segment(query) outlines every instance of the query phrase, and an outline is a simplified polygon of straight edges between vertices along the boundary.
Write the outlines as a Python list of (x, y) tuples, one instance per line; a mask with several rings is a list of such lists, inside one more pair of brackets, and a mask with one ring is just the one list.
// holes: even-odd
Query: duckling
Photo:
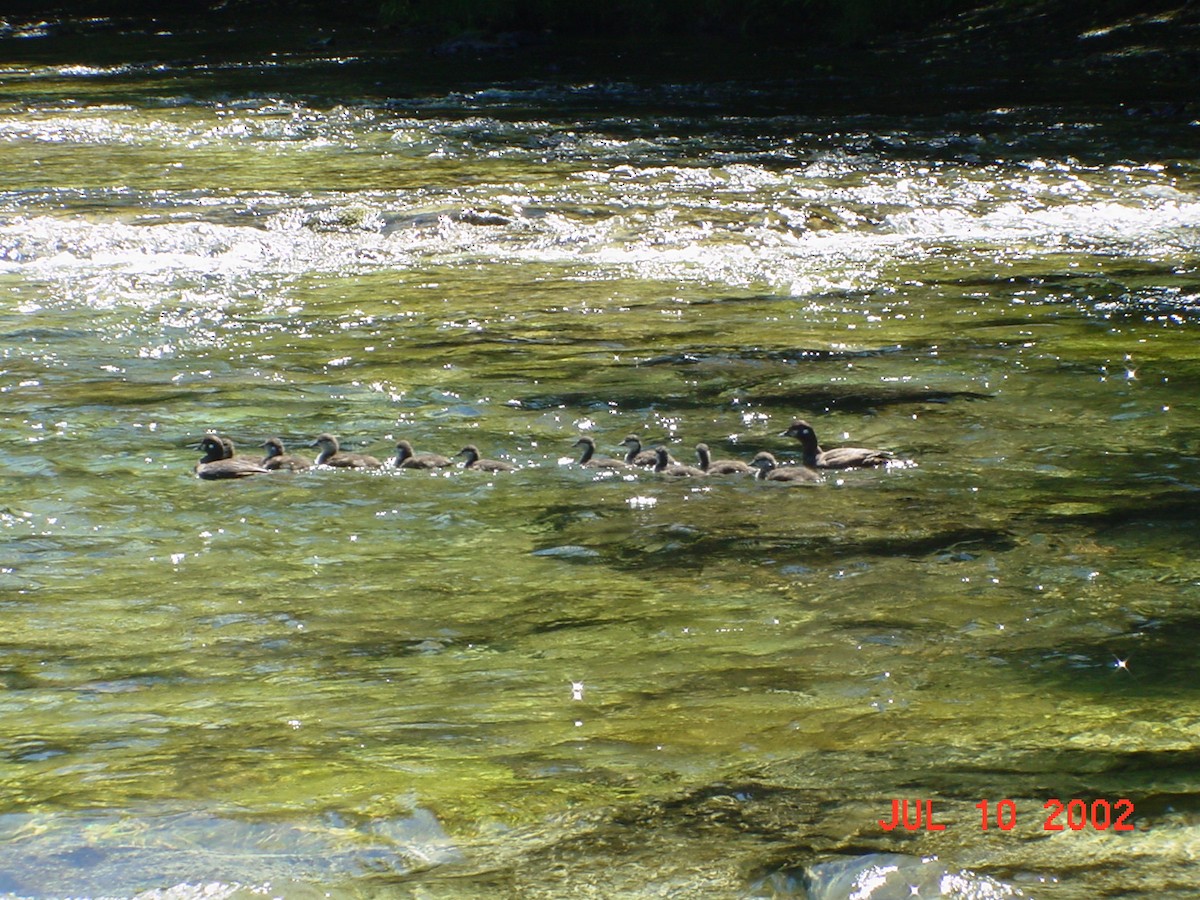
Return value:
[(450, 458), (434, 453), (415, 453), (410, 442), (406, 440), (401, 440), (396, 443), (397, 452), (394, 462), (395, 468), (428, 469), (433, 469), (451, 466), (453, 462)]
[(224, 459), (235, 459), (243, 460), (260, 464), (257, 457), (244, 454), (237, 454), (234, 443), (230, 437), (226, 435), (213, 435), (222, 445), (225, 454)]
[(731, 459), (711, 460), (709, 447), (704, 443), (698, 443), (696, 449), (700, 468), (708, 475), (720, 475), (756, 473), (755, 468), (740, 460)]
[[(658, 458), (655, 450), (643, 450), (640, 438), (634, 434), (630, 434), (622, 441), (622, 445), (628, 448), (624, 461), (627, 465), (632, 466), (652, 467), (657, 465)], [(674, 465), (677, 461), (668, 455), (669, 462)]]
[(205, 436), (199, 443), (199, 449), (205, 451), (205, 455), (200, 459), (194, 468), (197, 477), (208, 480), (239, 478), (257, 474), (264, 474), (269, 471), (252, 460), (234, 457), (234, 449), (232, 441), (217, 435), (210, 434)]
[(768, 452), (760, 452), (753, 458), (751, 465), (758, 469), (757, 478), (761, 480), (779, 481), (783, 482), (812, 484), (824, 482), (822, 476), (814, 469), (807, 466), (801, 467), (779, 467), (774, 456)]
[(578, 439), (573, 446), (583, 446), (583, 451), (578, 462), (582, 467), (611, 470), (617, 470), (630, 468), (625, 461), (607, 457), (599, 457), (595, 456), (596, 447), (594, 439), (589, 436), (583, 436)]
[(656, 463), (654, 470), (656, 474), (672, 477), (703, 477), (707, 474), (703, 469), (680, 463), (673, 463), (665, 447), (661, 446), (655, 448), (656, 458)]
[(266, 451), (266, 455), (260, 464), (265, 468), (272, 471), (303, 471), (311, 467), (311, 463), (304, 458), (286, 453), (283, 443), (278, 437), (272, 437), (265, 441), (262, 446)]
[(488, 472), (512, 472), (518, 468), (514, 465), (503, 461), (480, 458), (479, 451), (475, 445), (466, 445), (457, 455), (466, 457), (463, 469), (469, 469)]
[(885, 465), (893, 458), (893, 454), (885, 450), (848, 447), (821, 450), (815, 431), (810, 424), (797, 418), (782, 435), (796, 438), (802, 443), (804, 466), (828, 469), (837, 469), (880, 466)]
[(373, 456), (350, 452), (341, 453), (338, 439), (330, 433), (321, 433), (310, 446), (319, 447), (320, 452), (313, 465), (349, 468), (367, 468), (372, 469), (381, 467), (381, 462)]

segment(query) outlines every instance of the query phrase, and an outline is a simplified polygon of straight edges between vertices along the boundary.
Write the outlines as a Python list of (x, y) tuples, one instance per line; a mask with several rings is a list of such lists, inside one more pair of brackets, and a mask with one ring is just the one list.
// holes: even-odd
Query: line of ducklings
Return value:
[[(696, 444), (698, 466), (677, 462), (664, 446), (644, 450), (638, 435), (628, 435), (621, 443), (627, 449), (623, 458), (596, 456), (596, 442), (591, 436), (580, 437), (573, 446), (583, 448), (578, 462), (581, 467), (603, 470), (652, 469), (656, 474), (670, 478), (689, 478), (748, 474), (762, 480), (800, 484), (815, 484), (823, 481), (822, 470), (879, 467), (897, 462), (893, 454), (885, 450), (850, 447), (821, 449), (813, 426), (797, 418), (782, 435), (798, 439), (803, 450), (800, 465), (781, 465), (770, 452), (759, 452), (748, 462), (736, 459), (713, 459), (706, 443)], [(320, 450), (313, 461), (289, 453), (280, 439), (274, 436), (263, 443), (265, 455), (262, 459), (237, 454), (230, 438), (209, 433), (198, 444), (205, 454), (195, 466), (195, 474), (202, 479), (230, 479), (282, 471), (301, 471), (317, 467), (364, 469), (438, 469), (454, 466), (454, 459), (434, 453), (416, 453), (408, 440), (397, 441), (395, 458), (385, 462), (366, 454), (343, 451), (335, 435), (323, 432), (309, 446)], [(464, 457), (462, 469), (498, 473), (514, 471), (519, 467), (506, 461), (483, 458), (475, 444), (467, 444), (454, 457)]]

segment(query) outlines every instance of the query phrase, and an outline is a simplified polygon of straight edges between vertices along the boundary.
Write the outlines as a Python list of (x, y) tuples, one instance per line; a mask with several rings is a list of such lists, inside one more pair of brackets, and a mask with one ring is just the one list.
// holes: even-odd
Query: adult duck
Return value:
[(802, 444), (804, 465), (820, 469), (839, 469), (881, 466), (893, 459), (893, 454), (885, 450), (851, 447), (843, 447), (824, 450), (820, 447), (815, 431), (811, 425), (804, 420), (796, 419), (782, 435), (795, 438)]
[(240, 478), (258, 474), (265, 474), (269, 471), (254, 461), (246, 458), (235, 458), (233, 441), (210, 433), (199, 442), (199, 449), (204, 450), (204, 455), (193, 468), (198, 478), (209, 480)]

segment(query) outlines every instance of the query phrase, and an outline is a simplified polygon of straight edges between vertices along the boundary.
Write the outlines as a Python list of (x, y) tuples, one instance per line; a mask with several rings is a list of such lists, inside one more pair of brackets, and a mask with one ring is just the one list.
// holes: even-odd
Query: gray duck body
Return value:
[(796, 419), (782, 435), (798, 439), (802, 445), (804, 465), (817, 468), (830, 469), (865, 468), (885, 465), (893, 458), (893, 454), (886, 450), (850, 447), (835, 448), (828, 450), (822, 450), (812, 426), (804, 420)]
[(235, 457), (235, 449), (232, 441), (228, 438), (216, 435), (206, 435), (200, 442), (199, 447), (205, 454), (195, 466), (194, 470), (197, 477), (207, 480), (214, 480), (240, 478), (270, 472), (256, 461), (242, 457)]

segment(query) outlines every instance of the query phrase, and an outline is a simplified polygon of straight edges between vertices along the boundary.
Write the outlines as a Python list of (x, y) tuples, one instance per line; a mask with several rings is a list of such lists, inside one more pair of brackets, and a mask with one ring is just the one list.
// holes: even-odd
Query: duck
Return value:
[(814, 484), (824, 482), (821, 474), (815, 469), (808, 466), (794, 467), (780, 467), (772, 454), (766, 451), (757, 453), (750, 464), (758, 470), (757, 478), (761, 480), (777, 481), (791, 483), (798, 483)]
[(213, 434), (208, 434), (200, 442), (198, 447), (206, 453), (197, 463), (194, 470), (198, 478), (209, 480), (239, 478), (259, 474), (267, 474), (268, 470), (252, 460), (244, 458), (235, 458), (233, 442), (227, 438)]
[(465, 457), (464, 469), (468, 469), (489, 472), (511, 472), (517, 469), (515, 465), (502, 461), (481, 458), (477, 447), (473, 444), (465, 446), (457, 455)]
[(804, 466), (827, 469), (839, 469), (884, 466), (893, 458), (893, 454), (887, 450), (847, 447), (821, 450), (815, 431), (811, 425), (804, 420), (796, 419), (782, 435), (795, 438), (802, 443)]
[(449, 458), (436, 453), (415, 453), (411, 443), (406, 440), (399, 440), (396, 445), (397, 452), (394, 462), (394, 468), (429, 469), (444, 468), (452, 465), (453, 461)]
[(321, 433), (310, 446), (320, 448), (320, 453), (312, 465), (346, 468), (363, 468), (372, 469), (379, 468), (383, 465), (378, 459), (369, 455), (350, 452), (341, 452), (338, 440), (335, 436), (329, 433)]
[(707, 475), (749, 474), (757, 472), (754, 468), (741, 460), (727, 459), (711, 460), (709, 447), (704, 443), (698, 443), (695, 447), (700, 467)]
[(707, 474), (704, 470), (694, 466), (673, 462), (666, 448), (662, 446), (655, 447), (656, 461), (653, 471), (657, 474), (672, 477), (703, 477)]
[(301, 457), (286, 453), (282, 440), (276, 436), (266, 440), (262, 445), (267, 454), (260, 464), (265, 468), (272, 471), (303, 471), (311, 467), (312, 463)]
[[(628, 448), (624, 460), (627, 465), (632, 466), (653, 467), (657, 465), (658, 459), (656, 450), (643, 450), (640, 438), (634, 434), (630, 434), (622, 441), (622, 445)], [(668, 455), (669, 461), (673, 465), (676, 461)]]
[(256, 456), (250, 456), (243, 454), (237, 454), (234, 442), (229, 436), (213, 434), (212, 436), (221, 443), (224, 453), (224, 459), (237, 459), (261, 464)]
[(611, 470), (618, 470), (630, 468), (627, 462), (609, 457), (598, 457), (594, 455), (596, 450), (595, 440), (589, 436), (583, 436), (578, 439), (573, 446), (583, 447), (579, 461), (579, 465), (589, 468)]

